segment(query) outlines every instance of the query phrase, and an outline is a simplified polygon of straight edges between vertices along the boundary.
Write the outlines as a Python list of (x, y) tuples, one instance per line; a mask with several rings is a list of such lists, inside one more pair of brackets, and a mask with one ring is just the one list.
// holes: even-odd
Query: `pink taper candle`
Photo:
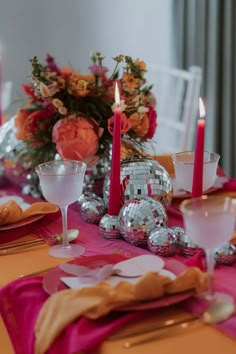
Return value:
[(199, 105), (200, 117), (197, 122), (197, 127), (196, 138), (195, 149), (194, 166), (193, 175), (192, 192), (192, 196), (193, 198), (201, 196), (203, 191), (203, 178), (204, 156), (204, 147), (205, 125), (205, 109), (202, 101), (200, 97), (199, 101)]
[(121, 116), (120, 101), (120, 97), (118, 87), (116, 82), (115, 89), (115, 98), (116, 106), (114, 114), (113, 140), (112, 143), (112, 154), (111, 169), (110, 186), (109, 201), (108, 214), (115, 216), (119, 214), (121, 202), (120, 189), (120, 168), (121, 164), (120, 160), (121, 154)]

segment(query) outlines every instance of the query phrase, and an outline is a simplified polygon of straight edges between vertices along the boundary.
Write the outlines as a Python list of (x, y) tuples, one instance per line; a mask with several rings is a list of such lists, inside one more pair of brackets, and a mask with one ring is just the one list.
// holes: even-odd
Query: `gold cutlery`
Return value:
[[(57, 234), (55, 235), (43, 238), (39, 238), (31, 240), (15, 242), (10, 243), (6, 244), (0, 246), (0, 255), (4, 255), (17, 252), (23, 250), (37, 246), (45, 243), (46, 244), (62, 243), (62, 236), (61, 234)], [(75, 229), (68, 230), (68, 234), (69, 242), (73, 241), (78, 235), (79, 231)]]
[[(202, 323), (211, 324), (222, 322), (227, 319), (234, 314), (235, 310), (235, 305), (231, 302), (222, 302), (220, 303), (214, 303), (204, 312), (200, 314), (190, 316), (187, 318), (168, 323), (166, 322), (162, 325), (157, 325), (155, 329), (154, 326), (150, 326), (150, 331), (159, 330), (159, 332), (154, 334), (149, 335), (137, 340), (125, 342), (123, 345), (126, 348), (130, 348), (134, 346), (146, 343), (163, 337), (163, 336), (175, 331), (177, 329), (183, 329), (187, 328), (190, 322), (199, 321)], [(131, 335), (137, 335), (146, 332), (137, 329), (136, 333), (130, 331)], [(113, 338), (118, 339), (123, 338), (121, 333), (121, 335), (113, 336)]]
[(18, 246), (0, 250), (0, 256), (2, 256), (10, 254), (19, 252), (25, 250), (33, 248), (37, 246), (39, 246), (47, 243), (45, 242), (37, 242), (39, 243), (34, 243)]
[[(19, 247), (26, 245), (31, 245), (38, 244), (42, 243), (47, 242), (47, 238), (46, 240), (43, 238), (37, 238), (35, 239), (22, 241), (9, 243), (1, 245), (0, 246), (0, 251), (3, 250), (7, 250), (12, 248)], [(54, 238), (50, 239), (49, 237), (49, 242), (52, 241), (54, 241)]]

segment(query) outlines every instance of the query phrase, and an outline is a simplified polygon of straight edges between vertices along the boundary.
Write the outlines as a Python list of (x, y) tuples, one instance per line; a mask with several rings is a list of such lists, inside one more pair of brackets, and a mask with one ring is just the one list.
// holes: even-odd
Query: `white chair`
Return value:
[(147, 67), (146, 79), (147, 77), (147, 84), (153, 84), (153, 92), (157, 101), (156, 109), (158, 114), (158, 126), (152, 142), (148, 147), (148, 152), (153, 155), (169, 153), (193, 149), (194, 145), (196, 125), (196, 121), (198, 112), (198, 104), (202, 79), (202, 68), (193, 65), (188, 71), (172, 68), (159, 68), (149, 63)]

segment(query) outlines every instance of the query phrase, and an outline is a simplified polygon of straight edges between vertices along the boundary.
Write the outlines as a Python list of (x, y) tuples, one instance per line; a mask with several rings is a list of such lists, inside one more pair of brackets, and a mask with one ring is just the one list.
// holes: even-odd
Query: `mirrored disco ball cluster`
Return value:
[(126, 201), (120, 211), (119, 216), (120, 233), (125, 240), (130, 243), (139, 246), (146, 246), (147, 244), (148, 233), (153, 229), (158, 227), (162, 227), (167, 225), (167, 217), (165, 209), (161, 203), (149, 197), (143, 199), (135, 199)]
[[(141, 198), (150, 197), (160, 202), (166, 209), (171, 203), (173, 194), (172, 181), (170, 176), (163, 166), (156, 161), (145, 157), (130, 157), (121, 161), (121, 192), (122, 202), (123, 202), (137, 198)], [(103, 189), (103, 197), (106, 205), (108, 205), (110, 185), (110, 173), (108, 173), (105, 178)]]

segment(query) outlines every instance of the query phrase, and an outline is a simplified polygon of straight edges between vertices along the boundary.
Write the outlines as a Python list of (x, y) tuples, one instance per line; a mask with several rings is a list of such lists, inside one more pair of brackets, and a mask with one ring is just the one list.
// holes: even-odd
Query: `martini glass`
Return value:
[(180, 206), (180, 209), (182, 213), (186, 230), (191, 240), (205, 250), (207, 270), (211, 277), (210, 286), (208, 292), (204, 296), (206, 300), (218, 302), (225, 301), (233, 301), (233, 299), (230, 295), (214, 291), (213, 280), (215, 260), (215, 249), (222, 244), (229, 241), (234, 231), (236, 208), (236, 200), (229, 197), (202, 196), (198, 198), (187, 199), (182, 202)]
[(69, 160), (54, 160), (56, 161), (51, 161), (38, 165), (35, 170), (39, 178), (42, 194), (46, 200), (59, 206), (62, 215), (63, 235), (63, 241), (62, 245), (52, 246), (49, 251), (49, 255), (59, 258), (70, 258), (77, 257), (83, 254), (85, 251), (84, 247), (74, 244), (69, 244), (68, 240), (67, 217), (68, 206), (78, 200), (82, 193), (85, 172), (87, 167), (85, 163), (79, 161)]
[[(175, 173), (175, 177), (176, 189), (181, 189), (192, 193), (193, 172), (194, 168), (194, 157), (195, 151), (185, 151), (181, 152), (172, 155), (172, 160), (174, 165)], [(220, 155), (214, 152), (204, 151), (203, 164), (203, 191), (207, 190), (213, 186), (216, 178), (217, 172), (217, 168), (220, 157)]]

